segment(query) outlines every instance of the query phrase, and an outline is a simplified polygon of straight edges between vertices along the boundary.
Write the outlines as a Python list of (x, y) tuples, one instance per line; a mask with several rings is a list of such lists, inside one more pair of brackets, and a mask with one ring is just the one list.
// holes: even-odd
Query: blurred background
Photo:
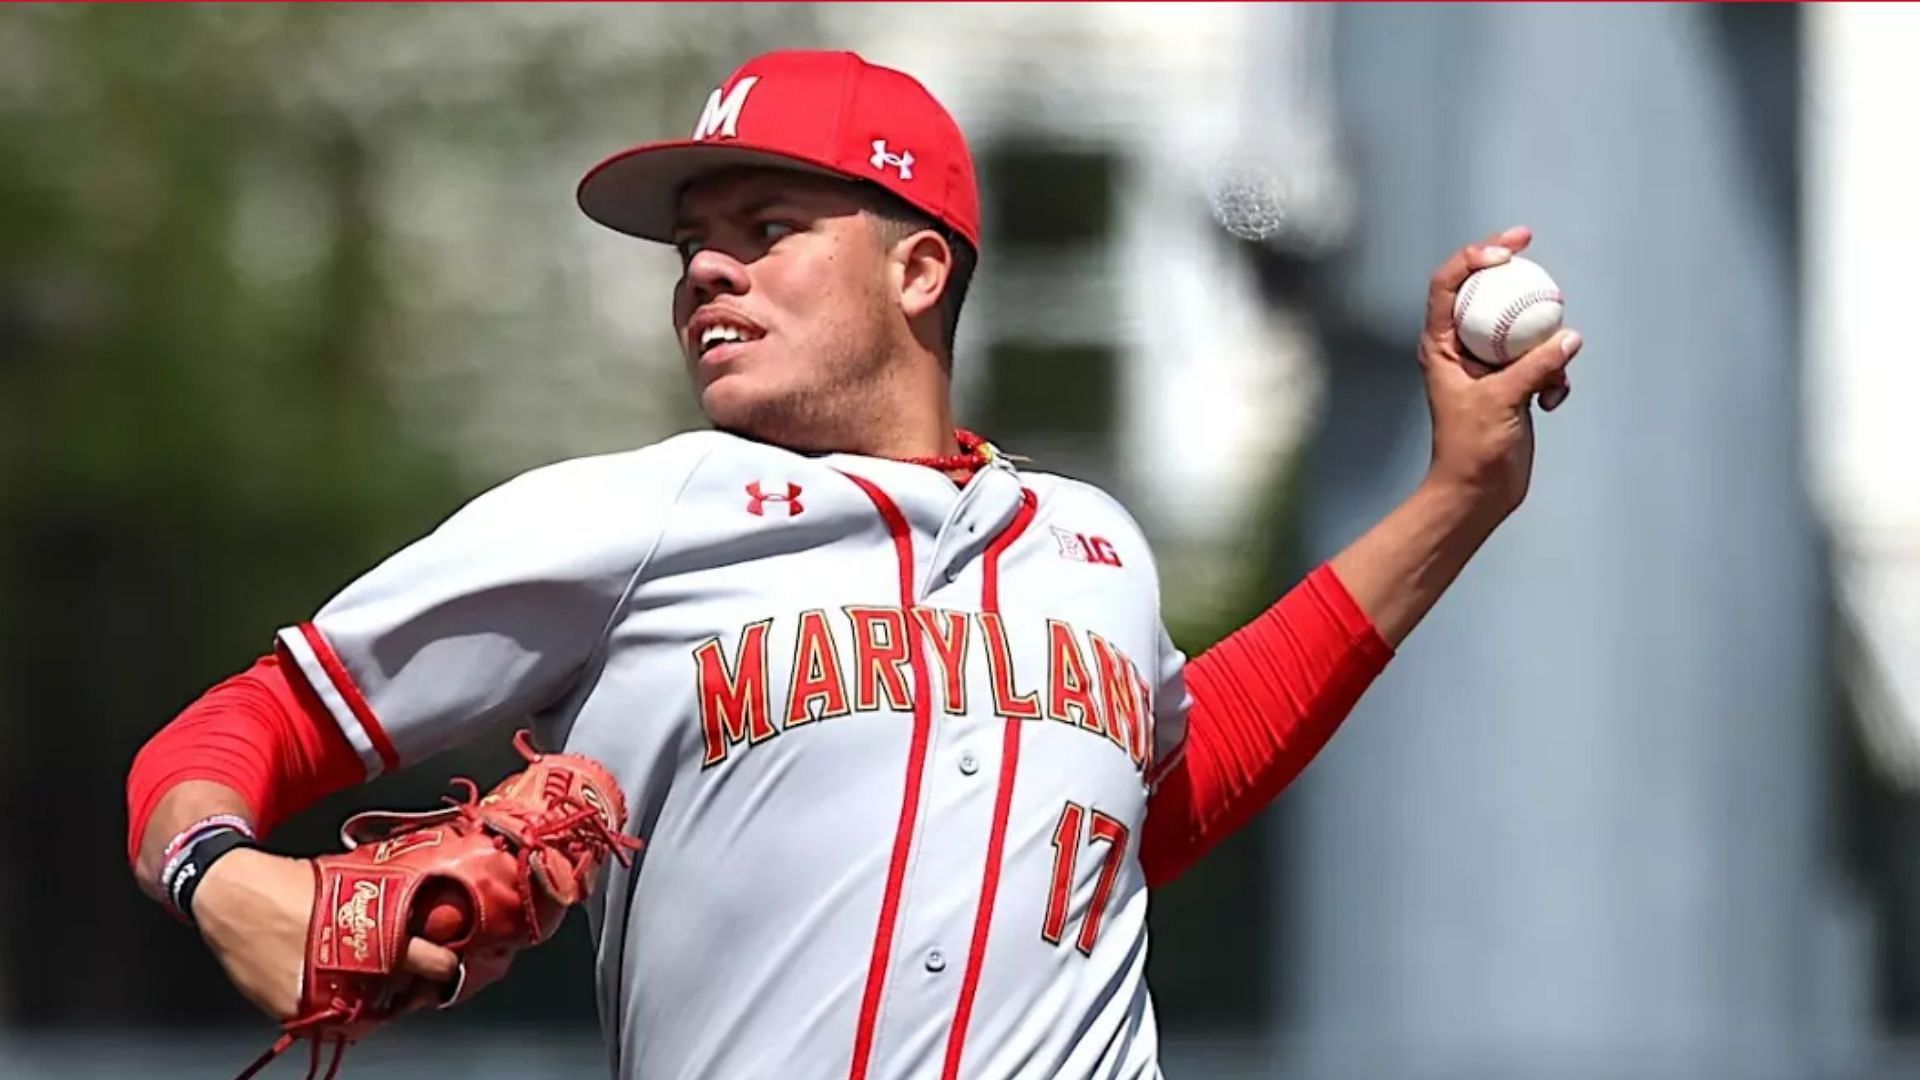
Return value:
[[(699, 424), (666, 325), (673, 255), (589, 224), (571, 202), (580, 173), (615, 148), (689, 131), (708, 90), (751, 53), (785, 44), (843, 46), (919, 75), (971, 134), (989, 226), (957, 363), (962, 418), (1008, 448), (1117, 491), (1156, 540), (1175, 637), (1197, 651), (1246, 618), (1411, 490), (1427, 460), (1426, 412), (1411, 354), (1427, 273), (1458, 244), (1525, 222), (1587, 340), (1570, 405), (1542, 423), (1534, 494), (1410, 642), (1316, 766), (1253, 828), (1155, 900), (1152, 977), (1172, 1077), (1849, 1079), (1920, 1075), (1920, 430), (1909, 294), (1920, 233), (1913, 126), (1920, 10), (1899, 6), (673, 5), (10, 7), (0, 12), (0, 771), (0, 1076), (229, 1076), (271, 1038), (192, 936), (137, 893), (124, 865), (124, 772), (145, 737), (363, 570), (504, 477), (557, 458), (635, 446)], [(352, 1077), (604, 1076), (581, 925), (470, 1007), (386, 1032), (349, 1055)], [(352, 807), (433, 802), (449, 772), (504, 773), (505, 738), (340, 797), (275, 837), (287, 851), (317, 852)]]

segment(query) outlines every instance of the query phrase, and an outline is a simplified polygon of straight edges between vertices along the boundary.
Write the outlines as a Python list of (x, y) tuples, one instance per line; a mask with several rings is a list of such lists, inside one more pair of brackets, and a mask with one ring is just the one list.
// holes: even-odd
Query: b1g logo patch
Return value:
[(1060, 555), (1068, 560), (1118, 567), (1122, 566), (1122, 562), (1115, 548), (1106, 538), (1073, 532), (1055, 526), (1049, 527), (1058, 545)]

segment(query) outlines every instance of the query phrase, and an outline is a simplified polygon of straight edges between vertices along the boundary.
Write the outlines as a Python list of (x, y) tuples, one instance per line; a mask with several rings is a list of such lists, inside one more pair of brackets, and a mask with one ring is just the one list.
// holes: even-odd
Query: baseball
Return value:
[(1477, 270), (1466, 279), (1456, 297), (1453, 318), (1460, 341), (1475, 358), (1495, 366), (1504, 366), (1549, 339), (1562, 325), (1564, 307), (1561, 289), (1543, 267), (1530, 260), (1515, 255), (1506, 263)]
[(451, 880), (441, 879), (423, 887), (415, 901), (414, 925), (409, 931), (436, 944), (451, 945), (462, 943), (472, 928), (473, 919), (472, 900), (464, 887)]

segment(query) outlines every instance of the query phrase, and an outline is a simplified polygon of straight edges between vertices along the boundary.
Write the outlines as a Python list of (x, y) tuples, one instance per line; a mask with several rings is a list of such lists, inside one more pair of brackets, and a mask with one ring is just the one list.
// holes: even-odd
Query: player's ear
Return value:
[(937, 310), (945, 293), (953, 268), (953, 251), (945, 239), (935, 230), (920, 230), (904, 238), (894, 245), (893, 253), (901, 307), (908, 320), (914, 320)]

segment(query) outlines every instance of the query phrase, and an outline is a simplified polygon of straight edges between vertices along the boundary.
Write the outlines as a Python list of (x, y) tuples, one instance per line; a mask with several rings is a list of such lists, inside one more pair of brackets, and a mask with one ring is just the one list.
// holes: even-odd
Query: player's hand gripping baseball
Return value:
[(1457, 251), (1433, 273), (1418, 354), (1425, 378), (1433, 425), (1431, 479), (1467, 491), (1502, 513), (1510, 512), (1524, 500), (1530, 476), (1534, 446), (1531, 405), (1536, 396), (1547, 412), (1557, 408), (1571, 393), (1565, 370), (1582, 343), (1578, 332), (1564, 329), (1504, 368), (1489, 367), (1469, 354), (1458, 339), (1453, 318), (1456, 293), (1472, 271), (1503, 263), (1532, 242), (1531, 230), (1515, 226)]
[[(194, 915), (203, 937), (238, 990), (277, 1020), (286, 1020), (298, 1014), (309, 927), (316, 889), (314, 870), (308, 860), (278, 856), (254, 849), (234, 850), (211, 869), (193, 898)], [(456, 976), (459, 960), (453, 952), (417, 937), (409, 942), (404, 965), (408, 972), (433, 982), (448, 983)]]

